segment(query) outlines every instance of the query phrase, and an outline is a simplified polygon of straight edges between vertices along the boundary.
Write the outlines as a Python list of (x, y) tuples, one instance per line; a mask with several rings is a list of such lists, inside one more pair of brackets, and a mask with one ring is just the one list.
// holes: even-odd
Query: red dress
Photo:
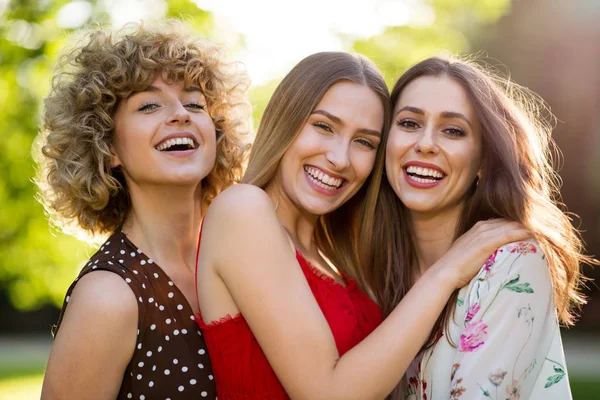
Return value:
[[(233, 317), (228, 315), (220, 320), (205, 324), (200, 314), (196, 314), (196, 321), (202, 330), (211, 360), (216, 383), (218, 399), (223, 400), (258, 399), (289, 399), (243, 316), (239, 314)], [(329, 325), (335, 340), (340, 357), (368, 335), (382, 322), (381, 310), (369, 297), (358, 288), (356, 282), (350, 278), (346, 277), (347, 286), (343, 286), (330, 277), (315, 269), (297, 250), (296, 257), (303, 271), (309, 285)]]

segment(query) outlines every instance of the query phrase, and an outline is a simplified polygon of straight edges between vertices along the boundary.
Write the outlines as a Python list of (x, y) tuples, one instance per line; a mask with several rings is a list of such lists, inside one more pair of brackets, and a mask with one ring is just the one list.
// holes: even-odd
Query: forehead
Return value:
[(458, 112), (463, 114), (469, 118), (475, 118), (475, 110), (467, 92), (463, 86), (454, 79), (446, 76), (424, 76), (415, 79), (405, 86), (395, 106), (395, 110), (408, 105), (416, 107), (428, 112), (432, 113), (445, 111)]
[(374, 129), (380, 130), (383, 118), (383, 106), (381, 100), (378, 96), (372, 89), (365, 85), (347, 81), (341, 81), (331, 86), (326, 92), (315, 108), (315, 110), (322, 109), (344, 120), (351, 120), (362, 123), (366, 125), (375, 125)]

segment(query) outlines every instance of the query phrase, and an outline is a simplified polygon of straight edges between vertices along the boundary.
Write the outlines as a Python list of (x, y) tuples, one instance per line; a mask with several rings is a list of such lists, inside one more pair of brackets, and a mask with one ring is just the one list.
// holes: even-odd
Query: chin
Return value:
[(334, 211), (341, 206), (336, 203), (312, 202), (303, 202), (302, 207), (307, 213), (318, 216), (325, 215)]
[(409, 199), (405, 199), (399, 198), (403, 204), (410, 212), (426, 213), (436, 212), (436, 207), (430, 202), (423, 199), (415, 199), (413, 198)]
[(178, 174), (174, 174), (170, 176), (169, 183), (176, 185), (195, 185), (199, 184), (202, 180), (206, 178), (210, 172), (200, 171), (191, 172), (187, 172)]

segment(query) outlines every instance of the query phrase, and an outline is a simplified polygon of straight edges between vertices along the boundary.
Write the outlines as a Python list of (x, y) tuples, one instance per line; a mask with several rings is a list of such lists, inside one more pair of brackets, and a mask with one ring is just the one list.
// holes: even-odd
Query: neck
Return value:
[(424, 273), (427, 269), (441, 258), (450, 248), (454, 241), (456, 230), (460, 216), (461, 211), (460, 207), (455, 209), (436, 214), (411, 212), (411, 214), (414, 230), (416, 247), (420, 273)]
[(315, 231), (319, 216), (300, 211), (287, 197), (281, 194), (280, 190), (273, 185), (269, 185), (265, 190), (273, 200), (277, 215), (281, 223), (294, 243), (295, 247), (299, 249), (304, 254), (317, 254), (318, 251), (313, 240)]
[(186, 268), (193, 272), (195, 268), (195, 260), (199, 229), (201, 221), (201, 183), (194, 187), (182, 187), (164, 186), (140, 187), (128, 182), (130, 191), (131, 209), (123, 225), (123, 230), (132, 242), (160, 265), (167, 274), (177, 272), (177, 270)]

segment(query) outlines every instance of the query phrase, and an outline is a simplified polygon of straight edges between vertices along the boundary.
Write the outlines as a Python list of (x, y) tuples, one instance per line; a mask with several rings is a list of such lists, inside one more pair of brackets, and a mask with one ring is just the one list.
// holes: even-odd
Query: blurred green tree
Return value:
[[(0, 2), (0, 131), (2, 135), (0, 142), (0, 225), (0, 285), (6, 287), (13, 305), (20, 309), (31, 310), (47, 303), (61, 304), (65, 291), (85, 260), (95, 249), (64, 234), (50, 230), (41, 205), (35, 201), (35, 186), (30, 182), (36, 171), (31, 152), (32, 142), (37, 134), (42, 100), (49, 90), (53, 64), (59, 52), (82, 26), (109, 23), (118, 4), (112, 0), (57, 0), (53, 1), (14, 0)], [(405, 24), (388, 28), (380, 35), (368, 39), (344, 38), (349, 49), (369, 56), (380, 66), (390, 84), (411, 64), (442, 49), (460, 53), (470, 50), (468, 36), (507, 13), (510, 7), (510, 0), (407, 0), (402, 2), (411, 12)], [(211, 36), (219, 36), (211, 14), (199, 9), (192, 0), (151, 0), (157, 17), (165, 16), (183, 18), (199, 32)], [(258, 122), (267, 102), (280, 79), (276, 79), (252, 89), (250, 95), (254, 110), (254, 119)], [(237, 46), (243, 46), (243, 38), (238, 38)]]
[(495, 22), (510, 11), (511, 0), (426, 0), (422, 2), (405, 2), (412, 6), (407, 8), (408, 16), (406, 23), (400, 26), (393, 26), (388, 28), (380, 35), (363, 40), (356, 40), (353, 45), (353, 50), (369, 57), (376, 63), (383, 72), (390, 89), (400, 75), (412, 65), (428, 57), (442, 53), (462, 54), (474, 51), (471, 47), (469, 38), (476, 37), (481, 30)]
[[(36, 172), (31, 151), (32, 143), (38, 132), (42, 100), (49, 90), (53, 65), (62, 47), (69, 42), (73, 34), (84, 25), (105, 24), (110, 22), (110, 8), (115, 5), (109, 0), (40, 1), (28, 0), (14, 0), (9, 2), (0, 2), (0, 131), (2, 135), (0, 142), (0, 168), (3, 172), (0, 176), (0, 285), (6, 289), (13, 305), (24, 310), (34, 309), (46, 303), (61, 304), (66, 290), (85, 260), (92, 254), (93, 248), (67, 235), (50, 230), (42, 207), (34, 198), (36, 190), (31, 181)], [(214, 26), (211, 14), (201, 10), (190, 0), (172, 0), (167, 3), (160, 0), (155, 2), (163, 16), (184, 18), (198, 32), (208, 34)]]

